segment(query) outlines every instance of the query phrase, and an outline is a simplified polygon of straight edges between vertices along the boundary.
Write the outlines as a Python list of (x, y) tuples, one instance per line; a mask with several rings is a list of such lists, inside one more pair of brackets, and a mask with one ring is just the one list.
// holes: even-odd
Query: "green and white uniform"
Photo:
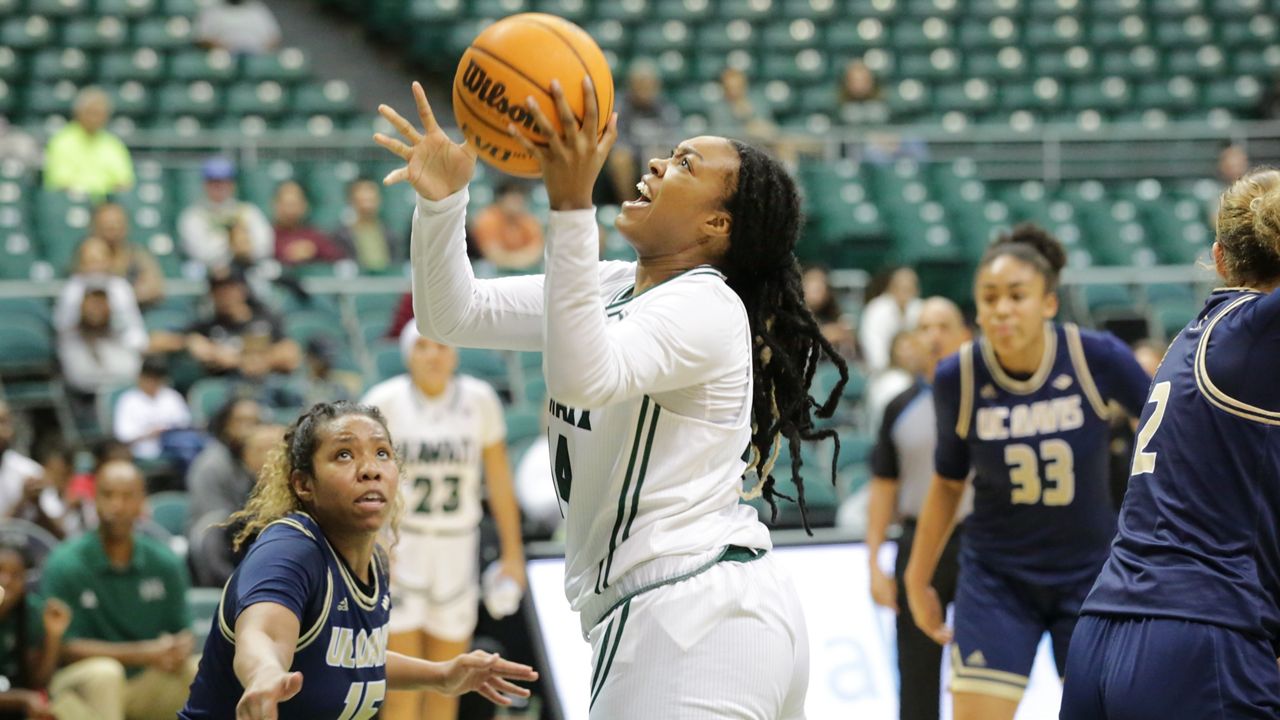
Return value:
[[(802, 718), (808, 671), (807, 635), (795, 590), (765, 552), (771, 548), (768, 530), (738, 498), (749, 440), (752, 378), (750, 328), (743, 304), (714, 267), (697, 267), (635, 296), (635, 263), (597, 261), (598, 233), (593, 210), (550, 213), (545, 275), (477, 281), (465, 256), (465, 190), (438, 202), (419, 200), (413, 231), (412, 254), (415, 316), (422, 334), (456, 345), (542, 352), (549, 395), (549, 442), (558, 491), (567, 508), (566, 593), (594, 650), (593, 718)], [(698, 612), (691, 612), (685, 598), (697, 598)]]
[(453, 377), (442, 395), (432, 399), (416, 388), (408, 375), (400, 375), (373, 386), (361, 401), (379, 408), (387, 419), (389, 430), (404, 464), (400, 487), (406, 501), (400, 540), (395, 547), (391, 573), (392, 608), (389, 631), (399, 633), (420, 629), (443, 640), (463, 641), (472, 637), (477, 620), (479, 597), (479, 525), (481, 517), (483, 449), (506, 438), (506, 428), (500, 400), (491, 386), (479, 379), (463, 375)]

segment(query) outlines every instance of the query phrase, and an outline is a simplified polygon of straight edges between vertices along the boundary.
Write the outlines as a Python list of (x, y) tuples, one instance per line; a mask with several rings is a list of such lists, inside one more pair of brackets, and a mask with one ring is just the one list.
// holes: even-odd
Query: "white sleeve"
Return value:
[(411, 256), (414, 311), (419, 330), (425, 337), (460, 346), (537, 352), (542, 349), (543, 275), (531, 275), (477, 281), (466, 253), (465, 228), (468, 193), (466, 188), (440, 201), (417, 200), (411, 235)]
[(647, 302), (643, 311), (608, 325), (600, 285), (595, 219), (592, 211), (551, 212), (547, 242), (546, 324), (546, 346), (543, 357), (548, 393), (558, 401), (577, 407), (600, 407), (645, 394), (678, 390), (714, 379), (735, 363), (746, 318), (740, 304), (719, 278), (689, 278), (681, 283), (688, 293), (669, 286), (662, 295)]
[(147, 330), (132, 286), (124, 278), (113, 278), (109, 290), (109, 300), (113, 314), (119, 318), (122, 342), (130, 349), (140, 353), (145, 352), (149, 341)]
[(168, 421), (170, 429), (189, 428), (192, 422), (191, 411), (184, 397), (174, 389), (170, 388), (164, 393), (167, 397), (170, 405)]
[(56, 331), (64, 331), (75, 327), (80, 320), (81, 305), (84, 297), (85, 287), (82, 279), (74, 275), (69, 278), (59, 294), (55, 304), (53, 316), (53, 324)]
[(861, 349), (868, 369), (873, 372), (885, 369), (889, 366), (893, 330), (895, 319), (891, 300), (885, 302), (877, 298), (869, 302), (864, 308), (858, 332)]
[(207, 266), (222, 261), (221, 252), (227, 248), (227, 239), (224, 232), (213, 227), (202, 208), (193, 205), (184, 209), (179, 217), (178, 228), (182, 249), (187, 257)]
[(116, 438), (123, 443), (130, 444), (142, 437), (148, 429), (145, 415), (140, 407), (136, 407), (137, 389), (123, 393), (116, 403), (113, 415), (113, 428)]

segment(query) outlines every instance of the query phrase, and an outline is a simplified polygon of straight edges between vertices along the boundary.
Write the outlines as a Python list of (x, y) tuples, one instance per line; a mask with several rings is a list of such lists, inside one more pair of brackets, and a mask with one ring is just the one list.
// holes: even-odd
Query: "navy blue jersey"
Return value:
[(1114, 400), (1136, 416), (1141, 410), (1150, 381), (1127, 347), (1112, 335), (1045, 323), (1046, 351), (1040, 367), (1030, 378), (1016, 379), (1003, 370), (985, 338), (969, 344), (940, 364), (935, 378), (938, 436), (934, 467), (941, 477), (963, 482), (973, 470), (975, 510), (966, 524), (964, 552), (993, 568), (1031, 584), (1058, 584), (1092, 580), (1104, 559), (1115, 530), (1115, 514), (1108, 497), (1109, 401)]
[(278, 707), (280, 720), (336, 718), (343, 720), (366, 720), (375, 717), (386, 691), (387, 625), (390, 607), (386, 561), (379, 551), (373, 558), (372, 587), (359, 583), (327, 540), (313, 518), (304, 513), (294, 513), (267, 526), (225, 586), (186, 706), (178, 716), (184, 720), (232, 718), (244, 689), (234, 674), (235, 624), (240, 613), (255, 602), (275, 602), (292, 610), (299, 617), (300, 633), (290, 670), (303, 673), (303, 686), (298, 695)]
[(1177, 336), (1158, 370), (1137, 436), (1131, 476), (1111, 554), (1083, 608), (1086, 613), (1164, 617), (1218, 624), (1275, 642), (1280, 635), (1280, 373), (1280, 295), (1233, 289), (1214, 291), (1198, 317)]

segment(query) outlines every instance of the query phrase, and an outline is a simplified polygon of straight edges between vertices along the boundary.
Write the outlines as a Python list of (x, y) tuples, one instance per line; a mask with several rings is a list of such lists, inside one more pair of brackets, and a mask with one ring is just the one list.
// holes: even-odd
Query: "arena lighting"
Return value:
[[(897, 680), (893, 614), (871, 603), (865, 544), (822, 530), (812, 540), (801, 533), (774, 532), (777, 558), (792, 576), (804, 606), (810, 639), (810, 684), (805, 712), (811, 720), (834, 720), (854, 717), (869, 720), (897, 719)], [(530, 599), (528, 617), (540, 656), (537, 665), (551, 697), (544, 698), (559, 720), (587, 720), (592, 656), (590, 647), (582, 638), (577, 616), (569, 609), (563, 590), (564, 561), (555, 546), (530, 547), (527, 571)], [(1061, 691), (1047, 637), (1041, 641), (1030, 683), (1015, 720), (1047, 720), (1057, 717)], [(880, 556), (882, 565), (892, 569), (895, 549), (889, 542)], [(950, 720), (950, 704), (944, 694), (942, 720)], [(944, 679), (950, 671), (944, 663)]]

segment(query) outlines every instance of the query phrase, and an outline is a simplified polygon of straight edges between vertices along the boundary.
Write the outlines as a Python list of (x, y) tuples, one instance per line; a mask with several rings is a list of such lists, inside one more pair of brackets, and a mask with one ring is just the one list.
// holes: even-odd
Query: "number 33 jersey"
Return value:
[(1116, 527), (1108, 490), (1110, 402), (1115, 401), (1136, 418), (1140, 413), (1151, 381), (1127, 347), (1112, 335), (1079, 330), (1075, 325), (1045, 324), (1045, 353), (1038, 369), (1030, 377), (1014, 378), (1001, 367), (989, 342), (980, 338), (939, 364), (935, 380), (938, 433), (934, 467), (941, 477), (961, 481), (973, 471), (975, 511), (966, 522), (963, 554), (1027, 583), (1050, 585), (1085, 582), (1096, 576)]
[(384, 415), (404, 466), (401, 478), (401, 491), (404, 495), (406, 512), (402, 524), (409, 529), (425, 531), (457, 531), (474, 529), (481, 520), (483, 449), (506, 438), (506, 429), (501, 403), (493, 388), (479, 379), (463, 375), (453, 376), (444, 394), (435, 398), (428, 397), (417, 388), (407, 374), (389, 379), (371, 388), (363, 399), (364, 403), (378, 407)]

